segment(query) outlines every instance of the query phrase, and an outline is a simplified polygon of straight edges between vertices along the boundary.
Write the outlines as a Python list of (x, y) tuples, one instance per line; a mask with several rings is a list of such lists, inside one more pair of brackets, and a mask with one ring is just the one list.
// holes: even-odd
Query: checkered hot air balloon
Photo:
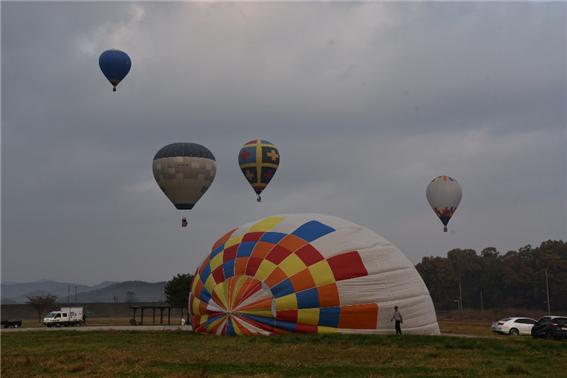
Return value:
[(430, 205), (444, 226), (444, 232), (447, 232), (447, 225), (457, 208), (462, 198), (462, 191), (460, 186), (456, 179), (448, 176), (438, 176), (431, 181), (428, 186), (426, 192), (427, 199)]
[(261, 194), (273, 177), (278, 168), (280, 160), (280, 155), (278, 149), (271, 143), (264, 140), (257, 139), (247, 142), (241, 149), (238, 157), (239, 165), (246, 179), (250, 184), (257, 195), (258, 202), (261, 202)]
[[(155, 180), (161, 189), (177, 209), (182, 210), (190, 210), (209, 188), (215, 178), (216, 170), (216, 163), (215, 158), (209, 149), (203, 146), (195, 143), (174, 143), (166, 146), (159, 150), (155, 156), (153, 162), (153, 172)], [(186, 228), (187, 224), (185, 217), (182, 220), (182, 226)]]
[(404, 333), (439, 334), (439, 329), (432, 301), (425, 285), (412, 263), (392, 244), (368, 229), (336, 217), (314, 214), (283, 214), (272, 216), (243, 225), (230, 231), (214, 243), (210, 253), (196, 271), (189, 298), (189, 308), (193, 328), (196, 332), (220, 335), (269, 335), (293, 332), (310, 333), (393, 333), (394, 329), (391, 319), (395, 305), (404, 315)]

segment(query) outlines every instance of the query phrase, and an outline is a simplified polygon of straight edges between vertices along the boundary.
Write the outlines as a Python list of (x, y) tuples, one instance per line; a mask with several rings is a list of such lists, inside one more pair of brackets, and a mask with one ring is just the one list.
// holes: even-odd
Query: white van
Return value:
[(83, 324), (84, 320), (83, 314), (83, 307), (63, 307), (58, 311), (53, 311), (47, 314), (47, 315), (43, 320), (43, 324), (48, 327), (58, 326), (56, 327), (65, 326), (72, 326), (79, 325)]

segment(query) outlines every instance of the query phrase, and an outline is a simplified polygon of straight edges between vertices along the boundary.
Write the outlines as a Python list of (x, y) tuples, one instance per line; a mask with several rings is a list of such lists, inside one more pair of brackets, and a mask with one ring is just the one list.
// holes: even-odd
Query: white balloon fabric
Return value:
[(213, 245), (210, 253), (195, 273), (189, 303), (193, 328), (196, 332), (220, 335), (267, 335), (293, 332), (308, 333), (365, 333), (388, 334), (394, 333), (394, 324), (391, 320), (396, 305), (403, 316), (402, 332), (413, 334), (440, 334), (433, 303), (427, 288), (413, 265), (398, 248), (371, 230), (337, 217), (317, 214), (282, 214), (272, 216), (240, 226), (228, 232)]
[(438, 176), (431, 181), (428, 186), (426, 192), (427, 199), (430, 205), (443, 224), (445, 233), (447, 230), (447, 225), (457, 208), (462, 198), (462, 190), (456, 179), (448, 176)]

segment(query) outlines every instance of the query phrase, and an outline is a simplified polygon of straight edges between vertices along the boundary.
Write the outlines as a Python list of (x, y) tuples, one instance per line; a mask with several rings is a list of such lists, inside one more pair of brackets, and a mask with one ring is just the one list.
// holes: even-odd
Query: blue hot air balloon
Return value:
[(125, 52), (118, 50), (106, 50), (99, 56), (99, 66), (104, 75), (113, 86), (113, 91), (116, 91), (116, 86), (123, 80), (130, 70), (131, 66), (131, 61), (129, 56)]

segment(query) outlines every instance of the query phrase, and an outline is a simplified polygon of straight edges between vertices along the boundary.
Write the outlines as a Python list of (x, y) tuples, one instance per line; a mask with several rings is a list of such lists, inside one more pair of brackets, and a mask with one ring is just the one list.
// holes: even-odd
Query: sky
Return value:
[[(107, 280), (165, 281), (178, 273), (193, 273), (218, 238), (234, 227), (275, 213), (309, 212), (334, 215), (368, 227), (400, 248), (414, 264), (426, 256), (444, 256), (452, 248), (496, 248), (503, 253), (550, 239), (567, 239), (567, 65), (567, 3), (518, 3), (217, 3), (1, 2), (2, 123), (1, 138), (2, 239), (1, 281), (27, 281), (46, 279), (92, 284)], [(217, 175), (211, 187), (189, 214), (190, 227), (180, 228), (181, 211), (176, 210), (154, 182), (151, 159), (161, 147), (172, 142), (196, 142), (208, 147), (217, 159)], [(280, 149), (281, 165), (259, 204), (237, 165), (237, 157), (242, 144), (256, 137), (270, 141)], [(463, 187), (463, 199), (445, 234), (424, 195), (429, 181), (440, 174), (455, 177)], [(98, 55), (111, 47), (126, 51), (132, 59), (132, 69), (115, 94), (98, 68)]]

